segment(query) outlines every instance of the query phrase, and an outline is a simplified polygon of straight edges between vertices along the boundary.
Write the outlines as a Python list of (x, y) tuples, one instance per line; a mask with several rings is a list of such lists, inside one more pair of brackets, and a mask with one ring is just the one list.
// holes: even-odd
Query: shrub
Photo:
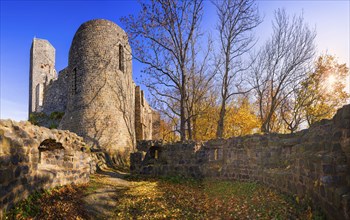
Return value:
[(50, 115), (50, 119), (55, 120), (61, 120), (64, 114), (64, 112), (60, 112), (54, 111), (56, 112), (52, 112)]

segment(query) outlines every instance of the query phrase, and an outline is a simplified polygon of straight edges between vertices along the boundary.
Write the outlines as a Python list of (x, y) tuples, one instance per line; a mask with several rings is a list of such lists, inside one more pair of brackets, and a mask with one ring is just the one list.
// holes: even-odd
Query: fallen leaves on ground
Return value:
[(288, 201), (287, 197), (283, 196), (268, 188), (256, 183), (247, 183), (227, 181), (210, 180), (198, 181), (189, 181), (185, 180), (176, 182), (170, 181), (166, 179), (158, 179), (137, 181), (133, 182), (133, 186), (119, 197), (119, 204), (116, 208), (116, 215), (121, 219), (312, 219), (311, 210), (304, 206), (299, 206), (292, 201)]
[(6, 219), (16, 219), (20, 220), (25, 219), (56, 219), (75, 220), (88, 219), (88, 217), (85, 213), (81, 204), (81, 198), (85, 189), (88, 185), (73, 185), (75, 184), (57, 188), (40, 193), (35, 193), (30, 196), (25, 200), (16, 205), (16, 207), (9, 212)]
[[(318, 214), (316, 217), (310, 207), (301, 204), (297, 204), (294, 199), (278, 194), (273, 190), (256, 183), (238, 182), (215, 180), (206, 180), (200, 181), (175, 177), (171, 177), (155, 179), (145, 178), (129, 178), (129, 184), (125, 185), (118, 184), (105, 176), (101, 175), (94, 175), (91, 180), (88, 186), (84, 185), (79, 186), (73, 185), (55, 189), (40, 195), (37, 199), (32, 200), (19, 206), (22, 211), (29, 207), (35, 211), (30, 215), (26, 212), (16, 212), (12, 211), (12, 216), (16, 219), (89, 219), (84, 210), (81, 198), (85, 195), (93, 193), (98, 189), (107, 185), (110, 186), (125, 189), (116, 191), (117, 205), (114, 207), (115, 219), (228, 219), (314, 219), (312, 218), (323, 219)], [(102, 215), (100, 219), (105, 219)]]

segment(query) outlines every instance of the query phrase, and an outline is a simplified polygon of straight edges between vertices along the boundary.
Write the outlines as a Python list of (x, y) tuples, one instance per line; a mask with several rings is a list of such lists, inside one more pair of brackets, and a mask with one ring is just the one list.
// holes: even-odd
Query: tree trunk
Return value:
[(185, 108), (185, 101), (184, 94), (184, 90), (182, 87), (181, 92), (180, 109), (180, 137), (181, 141), (185, 141), (186, 139), (186, 125)]
[(196, 132), (197, 124), (197, 119), (195, 115), (193, 118), (192, 126), (193, 126), (192, 132), (193, 138), (193, 140), (197, 140), (197, 133), (196, 135), (197, 131)]
[(181, 141), (185, 141), (186, 139), (186, 74), (184, 64), (184, 60), (182, 63), (181, 70), (182, 74), (181, 87), (181, 91), (180, 110), (180, 135)]
[(188, 140), (192, 140), (193, 139), (192, 134), (191, 124), (191, 120), (189, 119), (187, 120), (188, 134)]
[(265, 133), (269, 133), (267, 126), (267, 121), (265, 120), (262, 125), (261, 128), (261, 132)]
[(223, 137), (224, 127), (224, 119), (226, 111), (226, 103), (223, 99), (222, 102), (220, 112), (218, 123), (216, 136), (217, 138), (221, 138)]
[(270, 124), (273, 112), (275, 111), (271, 110), (270, 111), (267, 117), (264, 121), (261, 127), (261, 131), (264, 133), (270, 133)]

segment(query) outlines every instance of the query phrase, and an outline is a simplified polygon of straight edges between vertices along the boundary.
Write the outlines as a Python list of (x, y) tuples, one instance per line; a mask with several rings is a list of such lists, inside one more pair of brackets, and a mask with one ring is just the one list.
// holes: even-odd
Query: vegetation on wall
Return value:
[(43, 112), (36, 112), (30, 113), (28, 121), (35, 125), (43, 126), (52, 129), (57, 129), (60, 122), (61, 121), (64, 114), (64, 112), (57, 112), (55, 111), (48, 115)]
[(30, 113), (29, 118), (29, 120), (28, 121), (32, 123), (34, 125), (39, 125), (39, 121), (47, 117), (45, 113), (39, 112), (41, 113), (32, 112), (34, 113)]

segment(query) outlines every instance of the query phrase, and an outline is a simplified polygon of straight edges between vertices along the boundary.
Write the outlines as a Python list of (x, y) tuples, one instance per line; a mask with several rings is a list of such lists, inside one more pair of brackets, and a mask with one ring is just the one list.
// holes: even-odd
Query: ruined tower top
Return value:
[(29, 84), (30, 82), (29, 89), (29, 114), (33, 112), (41, 112), (43, 103), (43, 92), (46, 85), (50, 83), (50, 81), (57, 78), (55, 67), (55, 48), (46, 40), (42, 39), (34, 38), (32, 44), (30, 54), (30, 77)]
[[(102, 56), (105, 59), (110, 57), (113, 62), (108, 62), (111, 63), (117, 64), (116, 69), (122, 71), (120, 72), (125, 72), (127, 63), (132, 61), (127, 59), (126, 55), (124, 54), (132, 52), (128, 42), (128, 37), (124, 30), (115, 23), (114, 22), (102, 19), (96, 19), (85, 22), (81, 25), (77, 31), (73, 39), (69, 53), (69, 66), (72, 67), (84, 65), (81, 62), (85, 63), (96, 64), (96, 60), (100, 60)], [(114, 63), (114, 59), (118, 59), (118, 61)], [(93, 60), (89, 59), (92, 58)]]

